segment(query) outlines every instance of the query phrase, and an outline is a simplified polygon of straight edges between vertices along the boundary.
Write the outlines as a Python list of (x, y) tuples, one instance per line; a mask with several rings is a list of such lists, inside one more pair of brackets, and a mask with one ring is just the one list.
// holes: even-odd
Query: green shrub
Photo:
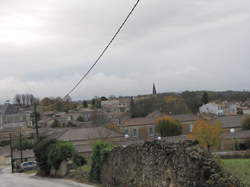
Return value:
[(77, 165), (76, 166), (80, 167), (86, 164), (87, 164), (87, 163), (86, 159), (82, 156), (78, 154), (75, 154), (73, 158), (73, 162)]
[(56, 119), (55, 118), (51, 126), (52, 128), (56, 128), (61, 127), (61, 126), (60, 122)]
[(63, 161), (67, 161), (72, 160), (75, 165), (79, 167), (80, 166), (84, 165), (87, 161), (81, 156), (78, 153), (70, 142), (59, 141), (52, 139), (42, 139), (37, 142), (34, 146), (34, 151), (39, 168), (41, 172), (41, 175), (49, 175), (52, 167), (56, 169), (58, 169)]
[(167, 117), (163, 117), (158, 120), (157, 119), (156, 131), (163, 137), (170, 136), (174, 136), (181, 135), (182, 133), (182, 127), (180, 122), (174, 118), (170, 116), (165, 116)]
[(66, 126), (67, 127), (77, 127), (77, 125), (70, 121), (69, 121)]
[(250, 115), (247, 115), (242, 122), (242, 128), (246, 130), (250, 130)]
[(4, 140), (0, 141), (0, 146), (5, 146), (10, 145), (10, 140)]
[(73, 146), (70, 142), (56, 142), (55, 144), (51, 145), (50, 145), (48, 153), (48, 164), (56, 169), (57, 169), (61, 166), (60, 165), (64, 160), (67, 161), (71, 160), (75, 154), (76, 151), (75, 150)]
[(13, 146), (15, 148), (19, 150), (23, 149), (21, 150), (32, 149), (33, 147), (33, 140), (31, 139), (26, 138), (22, 138), (22, 145), (21, 143), (19, 137), (18, 140)]
[(51, 167), (51, 166), (48, 162), (48, 154), (50, 150), (52, 144), (53, 146), (56, 142), (56, 140), (54, 139), (40, 139), (42, 140), (38, 140), (38, 141), (35, 145), (33, 149), (35, 154), (36, 160), (37, 162), (41, 173), (39, 174), (44, 175), (49, 175)]
[(77, 119), (77, 121), (82, 122), (84, 122), (84, 118), (81, 116), (80, 115)]
[(112, 149), (112, 145), (110, 143), (102, 141), (98, 141), (94, 144), (93, 149), (93, 153), (91, 159), (92, 163), (91, 166), (90, 175), (90, 179), (99, 182), (101, 182), (101, 173), (102, 167), (107, 158), (108, 154)]

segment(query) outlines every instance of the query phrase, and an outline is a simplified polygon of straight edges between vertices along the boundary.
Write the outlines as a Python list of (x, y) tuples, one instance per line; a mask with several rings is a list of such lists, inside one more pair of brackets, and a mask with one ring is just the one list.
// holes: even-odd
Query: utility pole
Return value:
[(37, 113), (37, 109), (36, 102), (34, 102), (34, 119), (36, 131), (36, 133), (37, 139), (39, 136), (38, 124)]
[(11, 170), (13, 174), (14, 172), (14, 168), (13, 157), (13, 153), (12, 140), (12, 134), (11, 133), (9, 134), (10, 140), (10, 149), (11, 163)]
[(23, 151), (22, 138), (22, 132), (20, 127), (20, 134), (19, 139), (20, 137), (19, 141), (20, 145), (19, 143), (20, 148), (20, 152), (21, 164), (23, 161)]

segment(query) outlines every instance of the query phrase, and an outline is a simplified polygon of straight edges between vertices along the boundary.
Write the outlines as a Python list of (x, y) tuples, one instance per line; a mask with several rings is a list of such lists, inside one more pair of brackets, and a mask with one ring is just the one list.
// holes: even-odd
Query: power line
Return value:
[(134, 11), (140, 1), (141, 0), (137, 0), (137, 1), (125, 19), (116, 32), (110, 41), (103, 50), (94, 63), (89, 69), (82, 77), (73, 87), (64, 97), (65, 98), (69, 96), (81, 83), (84, 80), (94, 67), (99, 61), (101, 58), (105, 53), (117, 36), (129, 18)]

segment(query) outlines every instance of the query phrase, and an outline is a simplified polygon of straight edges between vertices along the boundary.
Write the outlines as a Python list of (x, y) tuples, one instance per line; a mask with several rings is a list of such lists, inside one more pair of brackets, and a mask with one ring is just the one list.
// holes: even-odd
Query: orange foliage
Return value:
[(221, 123), (217, 122), (213, 123), (209, 123), (208, 121), (203, 120), (199, 120), (195, 122), (193, 126), (192, 131), (188, 136), (191, 139), (196, 140), (198, 141), (200, 145), (206, 147), (208, 150), (209, 151), (211, 146), (216, 146), (220, 144), (221, 143), (222, 135), (223, 131)]

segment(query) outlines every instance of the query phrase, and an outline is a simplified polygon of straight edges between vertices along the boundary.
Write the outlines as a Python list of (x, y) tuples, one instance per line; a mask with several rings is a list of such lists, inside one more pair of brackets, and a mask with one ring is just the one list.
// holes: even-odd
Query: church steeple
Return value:
[(156, 86), (155, 88), (155, 83), (153, 83), (153, 93), (151, 94), (156, 95), (157, 95)]

